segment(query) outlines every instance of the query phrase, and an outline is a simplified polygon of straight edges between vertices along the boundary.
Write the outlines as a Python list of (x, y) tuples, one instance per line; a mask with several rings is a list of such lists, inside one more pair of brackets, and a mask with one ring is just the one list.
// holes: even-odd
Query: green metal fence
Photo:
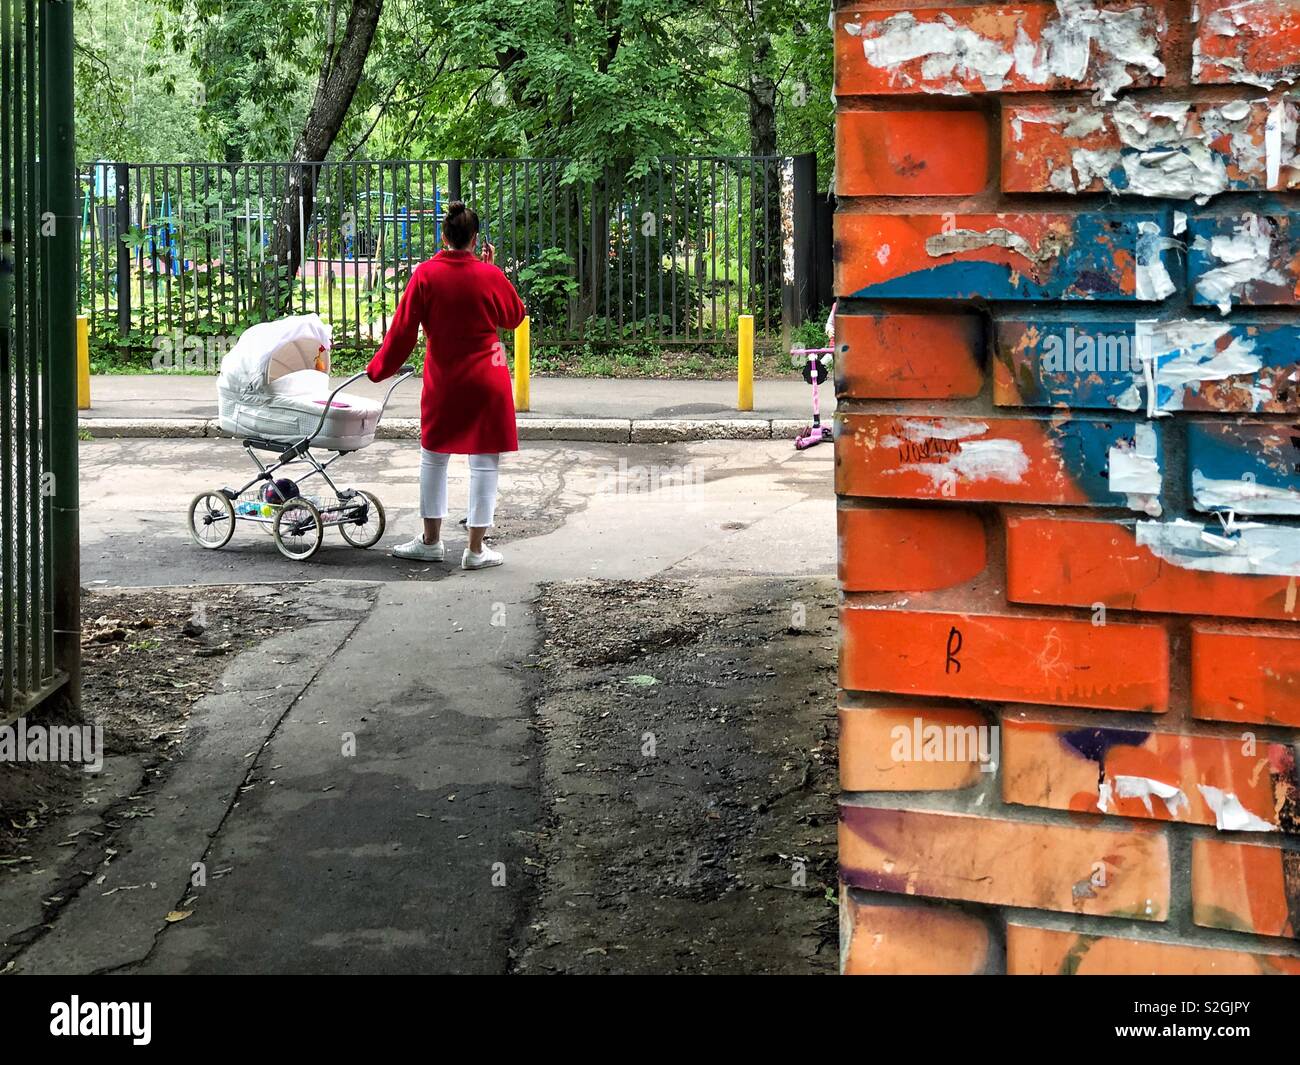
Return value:
[(235, 335), (249, 324), (289, 313), (319, 313), (334, 329), (335, 343), (373, 348), (381, 339), (412, 269), (439, 248), (441, 219), (450, 200), (464, 198), (479, 210), (485, 238), (497, 247), (497, 263), (519, 288), (531, 315), (534, 337), (555, 343), (633, 339), (665, 344), (733, 344), (740, 314), (753, 314), (760, 337), (773, 337), (782, 329), (785, 249), (796, 191), (790, 158), (678, 156), (653, 159), (639, 175), (608, 172), (587, 180), (568, 178), (568, 159), (356, 160), (317, 163), (247, 162), (136, 163), (100, 161), (82, 164), (80, 194), (80, 304), (95, 339), (127, 338), (144, 350), (179, 330), (197, 335)]
[(79, 579), (75, 343), (77, 227), (72, 98), (73, 0), (0, 0), (0, 355), (0, 570), (2, 574), (0, 633), (0, 721), (9, 721), (62, 688), (76, 701), (79, 688)]

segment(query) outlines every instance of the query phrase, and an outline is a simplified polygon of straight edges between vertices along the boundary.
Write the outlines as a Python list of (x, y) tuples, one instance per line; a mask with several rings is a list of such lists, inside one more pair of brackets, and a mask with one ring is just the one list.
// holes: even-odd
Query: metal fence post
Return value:
[(738, 320), (737, 411), (753, 411), (753, 366), (754, 344), (754, 316), (750, 314), (741, 314)]
[(526, 315), (514, 332), (514, 376), (515, 406), (517, 411), (530, 412), (531, 342), (531, 319)]
[(787, 295), (786, 315), (789, 328), (796, 328), (818, 307), (816, 245), (816, 201), (817, 191), (816, 154), (808, 153), (793, 157), (793, 184), (791, 229), (793, 248), (793, 275)]
[(78, 315), (76, 321), (77, 348), (76, 355), (77, 403), (79, 411), (91, 408), (89, 361), (89, 328), (90, 320), (88, 315)]
[(126, 242), (126, 235), (130, 227), (130, 164), (118, 162), (115, 166), (116, 201), (116, 281), (118, 316), (118, 334), (125, 337), (132, 329), (131, 284), (131, 251)]
[(44, 44), (43, 168), (45, 203), (55, 222), (48, 249), (46, 284), (49, 373), (49, 472), (52, 476), (50, 577), (52, 581), (53, 649), (55, 667), (68, 674), (67, 694), (74, 706), (80, 706), (80, 587), (76, 324), (78, 282), (77, 243), (79, 216), (77, 208), (73, 94), (73, 3), (69, 0), (44, 0), (41, 22)]
[(462, 191), (461, 160), (450, 160), (448, 164), (448, 194), (451, 201), (462, 200)]
[(818, 193), (815, 199), (815, 247), (814, 254), (815, 270), (813, 276), (815, 296), (814, 306), (820, 308), (834, 303), (833, 286), (834, 227), (835, 201), (833, 191), (824, 194)]

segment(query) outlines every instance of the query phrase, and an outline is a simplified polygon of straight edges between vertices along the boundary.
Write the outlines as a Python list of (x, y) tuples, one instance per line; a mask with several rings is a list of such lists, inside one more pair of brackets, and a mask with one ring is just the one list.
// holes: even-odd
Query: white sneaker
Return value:
[(501, 565), (504, 560), (502, 554), (490, 548), (485, 545), (479, 554), (472, 553), (467, 547), (464, 551), (461, 564), (464, 570), (474, 570)]
[(393, 547), (391, 553), (395, 557), (413, 560), (439, 562), (444, 561), (446, 553), (444, 543), (440, 540), (433, 544), (427, 544), (419, 534), (411, 540)]

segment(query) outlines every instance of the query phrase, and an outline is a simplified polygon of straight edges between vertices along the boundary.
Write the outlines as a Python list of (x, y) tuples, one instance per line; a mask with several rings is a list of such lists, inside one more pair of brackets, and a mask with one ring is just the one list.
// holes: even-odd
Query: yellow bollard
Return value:
[(526, 412), (530, 410), (530, 318), (526, 316), (515, 330), (514, 337), (514, 385), (516, 410)]
[(738, 389), (737, 410), (750, 412), (753, 408), (753, 365), (754, 343), (754, 319), (752, 315), (741, 315), (739, 319), (738, 342)]
[(77, 319), (77, 389), (78, 409), (84, 410), (91, 408), (88, 334), (89, 322), (88, 316), (80, 315)]

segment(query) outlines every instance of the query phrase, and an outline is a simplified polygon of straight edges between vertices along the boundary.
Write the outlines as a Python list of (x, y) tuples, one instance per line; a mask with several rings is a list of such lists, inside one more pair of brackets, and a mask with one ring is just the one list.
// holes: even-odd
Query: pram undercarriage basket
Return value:
[[(365, 549), (382, 539), (386, 520), (382, 502), (370, 492), (338, 486), (328, 469), (340, 458), (372, 443), (378, 422), (396, 387), (415, 373), (413, 366), (403, 367), (379, 404), (371, 400), (338, 401), (338, 395), (365, 375), (359, 372), (329, 391), (329, 329), (316, 315), (308, 315), (250, 327), (224, 360), (218, 384), (222, 428), (237, 435), (258, 473), (240, 488), (227, 487), (199, 493), (190, 504), (188, 520), (191, 537), (203, 549), (222, 549), (232, 538), (236, 522), (254, 523), (272, 535), (280, 552), (292, 560), (309, 560), (322, 546), (325, 528), (336, 527), (348, 545)], [(245, 431), (258, 427), (298, 430), (289, 437)], [(292, 466), (308, 467), (295, 481), (276, 474)], [(302, 489), (314, 477), (324, 482), (319, 496)], [(313, 451), (313, 447), (335, 453), (322, 461)], [(266, 463), (258, 452), (276, 456)]]

